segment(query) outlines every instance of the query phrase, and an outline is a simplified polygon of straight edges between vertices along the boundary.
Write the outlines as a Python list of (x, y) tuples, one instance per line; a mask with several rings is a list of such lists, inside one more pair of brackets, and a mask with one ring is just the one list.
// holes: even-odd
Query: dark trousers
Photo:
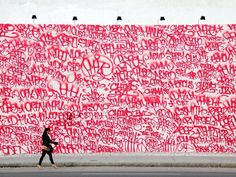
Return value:
[(44, 158), (47, 153), (52, 164), (54, 164), (54, 163), (52, 155), (52, 151), (50, 151), (42, 150), (42, 154), (39, 161), (39, 165), (41, 165)]

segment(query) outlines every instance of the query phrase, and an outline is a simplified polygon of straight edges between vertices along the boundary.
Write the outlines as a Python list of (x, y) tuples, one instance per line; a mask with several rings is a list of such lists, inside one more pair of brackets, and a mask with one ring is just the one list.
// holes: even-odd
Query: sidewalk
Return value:
[[(130, 166), (161, 167), (213, 167), (236, 168), (236, 154), (225, 154), (203, 153), (102, 153), (98, 154), (53, 154), (54, 159), (55, 163), (59, 166), (73, 167), (84, 166)], [(31, 155), (23, 154), (22, 155), (0, 156), (0, 167), (35, 167), (37, 164), (41, 154), (35, 154)], [(48, 156), (46, 155), (43, 162), (43, 166), (48, 166), (50, 165)]]

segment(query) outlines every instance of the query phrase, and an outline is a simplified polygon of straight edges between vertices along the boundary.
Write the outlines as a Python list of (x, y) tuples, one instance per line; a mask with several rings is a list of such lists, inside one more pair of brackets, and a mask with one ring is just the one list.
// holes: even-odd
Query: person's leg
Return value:
[(47, 153), (49, 156), (50, 162), (51, 160), (52, 166), (53, 168), (57, 168), (57, 167), (54, 162), (53, 160), (52, 153), (53, 152), (49, 151)]
[(47, 153), (49, 156), (49, 158), (52, 164), (54, 164), (54, 163), (51, 151), (47, 151)]
[(38, 164), (41, 165), (44, 158), (47, 152), (46, 150), (42, 150), (42, 155), (41, 156)]
[(43, 150), (42, 149), (42, 154), (39, 160), (39, 162), (37, 166), (39, 167), (37, 168), (42, 168), (41, 165), (43, 160), (45, 156), (47, 151)]

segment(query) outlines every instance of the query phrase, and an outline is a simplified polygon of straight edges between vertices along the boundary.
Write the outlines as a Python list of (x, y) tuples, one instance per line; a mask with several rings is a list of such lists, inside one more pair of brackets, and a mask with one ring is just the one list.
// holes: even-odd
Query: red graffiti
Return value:
[(236, 63), (236, 25), (169, 25), (151, 26), (129, 25), (55, 25), (0, 24), (0, 155), (6, 155), (26, 153), (30, 154), (40, 152), (41, 137), (44, 127), (51, 127), (52, 136), (60, 143), (55, 149), (55, 153), (120, 152), (213, 152), (236, 153), (236, 96)]

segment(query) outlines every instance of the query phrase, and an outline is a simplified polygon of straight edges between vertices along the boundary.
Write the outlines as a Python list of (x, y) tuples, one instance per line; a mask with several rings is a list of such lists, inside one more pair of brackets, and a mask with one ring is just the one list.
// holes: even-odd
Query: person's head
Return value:
[(49, 133), (50, 132), (50, 128), (45, 128), (44, 133)]

